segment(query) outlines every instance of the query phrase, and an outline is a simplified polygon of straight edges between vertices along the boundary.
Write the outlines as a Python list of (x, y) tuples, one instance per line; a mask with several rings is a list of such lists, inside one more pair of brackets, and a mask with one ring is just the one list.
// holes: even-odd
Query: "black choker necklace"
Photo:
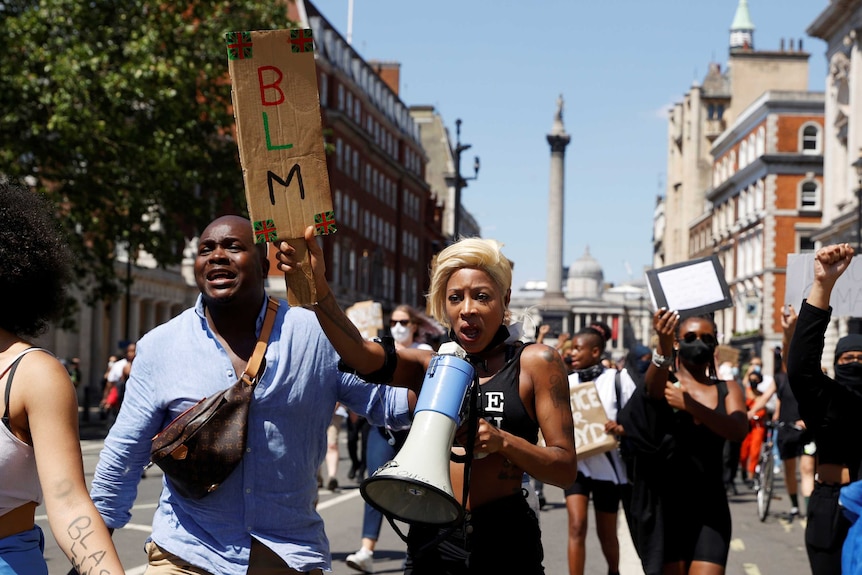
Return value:
[[(505, 324), (500, 326), (489, 344), (484, 349), (477, 353), (473, 354), (468, 353), (466, 356), (467, 361), (473, 365), (481, 368), (487, 372), (487, 360), (483, 356), (488, 352), (494, 349), (507, 340), (511, 334)], [(460, 343), (454, 331), (450, 329), (449, 336), (451, 340)]]

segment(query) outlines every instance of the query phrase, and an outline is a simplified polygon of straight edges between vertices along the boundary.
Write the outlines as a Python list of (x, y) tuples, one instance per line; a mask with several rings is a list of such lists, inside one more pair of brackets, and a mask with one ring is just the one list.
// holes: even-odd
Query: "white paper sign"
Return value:
[(681, 263), (646, 272), (647, 285), (654, 309), (661, 307), (678, 311), (682, 315), (697, 315), (732, 306), (729, 290), (724, 277), (724, 271), (716, 257), (709, 257)]
[[(862, 263), (854, 256), (848, 268), (838, 279), (832, 291), (830, 302), (833, 317), (849, 316), (854, 317), (862, 317)], [(803, 254), (787, 254), (786, 283), (784, 303), (792, 305), (798, 313), (803, 300), (809, 294), (814, 281), (814, 252)]]

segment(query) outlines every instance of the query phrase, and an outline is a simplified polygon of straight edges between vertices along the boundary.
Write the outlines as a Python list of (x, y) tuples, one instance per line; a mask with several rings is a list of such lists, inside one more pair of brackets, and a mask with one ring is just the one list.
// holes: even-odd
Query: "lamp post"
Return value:
[(856, 171), (857, 179), (857, 186), (855, 192), (857, 200), (856, 245), (857, 253), (862, 252), (862, 150), (861, 148), (859, 157), (851, 164)]
[(477, 179), (480, 166), (480, 161), (478, 156), (474, 157), (474, 177), (461, 177), (461, 154), (465, 151), (471, 148), (471, 144), (462, 144), (460, 141), (460, 130), (462, 119), (456, 119), (456, 145), (453, 151), (455, 166), (455, 170), (453, 180), (455, 190), (454, 209), (453, 236), (453, 242), (458, 240), (461, 215), (461, 192), (463, 188), (467, 186), (467, 181)]

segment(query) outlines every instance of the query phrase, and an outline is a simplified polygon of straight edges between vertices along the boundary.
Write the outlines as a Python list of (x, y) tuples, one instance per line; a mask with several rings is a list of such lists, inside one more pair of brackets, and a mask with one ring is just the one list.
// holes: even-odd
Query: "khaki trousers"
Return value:
[[(150, 541), (144, 546), (148, 556), (148, 565), (145, 575), (216, 575), (192, 565), (173, 554), (157, 546), (154, 542)], [(319, 569), (306, 572), (301, 572), (287, 566), (281, 558), (263, 544), (252, 538), (248, 575), (322, 575), (323, 571)]]

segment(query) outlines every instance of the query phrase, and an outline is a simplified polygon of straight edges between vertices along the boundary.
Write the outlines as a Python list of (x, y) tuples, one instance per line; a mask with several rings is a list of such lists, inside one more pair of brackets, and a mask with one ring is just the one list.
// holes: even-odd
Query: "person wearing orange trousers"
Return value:
[(740, 451), (740, 464), (746, 481), (752, 481), (755, 475), (760, 453), (766, 430), (765, 421), (767, 410), (763, 408), (752, 412), (751, 409), (757, 397), (762, 393), (757, 389), (762, 380), (761, 373), (751, 372), (748, 377), (748, 385), (745, 390), (746, 396), (746, 406), (749, 410), (748, 415), (750, 423), (750, 429), (742, 443)]

